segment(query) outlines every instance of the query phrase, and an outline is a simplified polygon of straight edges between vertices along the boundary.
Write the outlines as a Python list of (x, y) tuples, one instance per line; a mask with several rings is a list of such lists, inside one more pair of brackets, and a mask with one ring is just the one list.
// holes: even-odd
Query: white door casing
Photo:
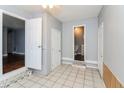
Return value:
[(54, 69), (61, 64), (61, 31), (60, 31), (56, 29), (52, 29), (51, 32), (51, 69), (53, 70)]
[(36, 18), (28, 20), (26, 22), (26, 51), (25, 49), (26, 55), (26, 67), (39, 70), (42, 70), (42, 18)]
[(98, 68), (102, 78), (103, 76), (103, 23), (99, 26), (98, 35)]
[[(26, 18), (20, 16), (14, 13), (12, 13), (8, 11), (0, 9), (0, 78), (1, 76), (0, 81), (3, 80), (7, 79), (14, 76), (27, 70), (27, 68), (25, 67), (20, 68), (11, 72), (4, 74), (3, 73), (3, 61), (2, 60), (3, 56), (2, 52), (3, 54), (2, 50), (3, 52), (2, 47), (3, 42), (2, 44), (3, 41), (2, 40), (3, 35), (2, 37), (3, 27), (3, 14), (8, 14), (6, 15), (12, 16), (19, 19), (26, 21)], [(25, 41), (25, 43), (26, 43), (26, 42)], [(26, 49), (25, 48), (25, 50), (26, 50)], [(26, 63), (26, 60), (25, 61)]]

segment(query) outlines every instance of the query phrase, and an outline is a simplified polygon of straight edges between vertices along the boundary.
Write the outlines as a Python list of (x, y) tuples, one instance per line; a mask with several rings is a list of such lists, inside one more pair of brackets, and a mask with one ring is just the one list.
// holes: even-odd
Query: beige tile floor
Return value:
[(64, 65), (59, 66), (52, 72), (47, 76), (45, 76), (38, 74), (33, 74), (30, 76), (26, 76), (23, 78), (19, 79), (12, 83), (6, 86), (9, 88), (103, 88), (105, 87), (102, 79), (101, 79), (97, 70), (92, 68), (86, 68), (86, 69), (74, 67), (72, 65), (68, 65), (62, 64)]

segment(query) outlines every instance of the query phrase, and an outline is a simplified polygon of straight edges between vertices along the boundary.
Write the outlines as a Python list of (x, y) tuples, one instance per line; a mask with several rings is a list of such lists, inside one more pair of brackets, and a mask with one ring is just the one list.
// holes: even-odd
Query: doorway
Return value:
[(78, 26), (74, 27), (74, 60), (79, 61), (85, 61), (85, 50), (84, 46), (85, 42), (85, 30), (84, 26)]
[(3, 14), (3, 50), (2, 48), (3, 52), (3, 74), (10, 72), (17, 69), (25, 66), (25, 21), (14, 17), (6, 14)]

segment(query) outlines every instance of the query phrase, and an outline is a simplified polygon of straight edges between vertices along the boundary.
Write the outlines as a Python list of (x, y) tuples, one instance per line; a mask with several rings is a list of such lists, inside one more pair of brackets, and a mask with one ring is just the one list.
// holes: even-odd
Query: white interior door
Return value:
[(101, 76), (103, 76), (103, 24), (101, 24), (100, 28), (99, 26), (98, 37), (98, 68), (100, 72)]
[(51, 59), (52, 63), (51, 61), (51, 66), (52, 70), (61, 64), (61, 31), (60, 31), (56, 29), (52, 29), (51, 34), (51, 57), (52, 55)]
[(31, 19), (26, 21), (26, 50), (25, 48), (26, 54), (26, 65), (27, 67), (39, 70), (43, 69), (42, 68), (42, 18), (34, 18), (36, 19)]

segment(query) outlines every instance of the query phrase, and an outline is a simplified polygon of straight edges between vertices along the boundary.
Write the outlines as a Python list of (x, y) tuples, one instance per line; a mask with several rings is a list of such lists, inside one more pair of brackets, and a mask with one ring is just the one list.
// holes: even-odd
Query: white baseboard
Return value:
[[(87, 60), (85, 62), (87, 66), (87, 67), (92, 68), (98, 68), (98, 65), (97, 67), (98, 63), (97, 61)], [(75, 61), (71, 58), (63, 57), (62, 59), (62, 63), (65, 64), (73, 64), (74, 62)]]
[(97, 66), (98, 62), (97, 61), (87, 60), (84, 62), (91, 64), (96, 64)]
[(96, 61), (86, 60), (85, 63), (86, 61), (86, 66), (90, 68), (96, 68), (97, 70), (98, 66), (98, 62)]
[[(13, 52), (13, 54), (25, 55), (25, 53), (17, 52)], [(3, 54), (4, 57), (8, 56), (8, 54)]]
[(13, 52), (14, 54), (25, 55), (25, 53), (17, 52)]
[(62, 63), (65, 64), (73, 64), (74, 60), (71, 58), (63, 57), (62, 59)]
[(63, 57), (62, 60), (69, 61), (75, 61), (71, 58)]
[(74, 64), (72, 62), (64, 61), (62, 61), (62, 64)]

